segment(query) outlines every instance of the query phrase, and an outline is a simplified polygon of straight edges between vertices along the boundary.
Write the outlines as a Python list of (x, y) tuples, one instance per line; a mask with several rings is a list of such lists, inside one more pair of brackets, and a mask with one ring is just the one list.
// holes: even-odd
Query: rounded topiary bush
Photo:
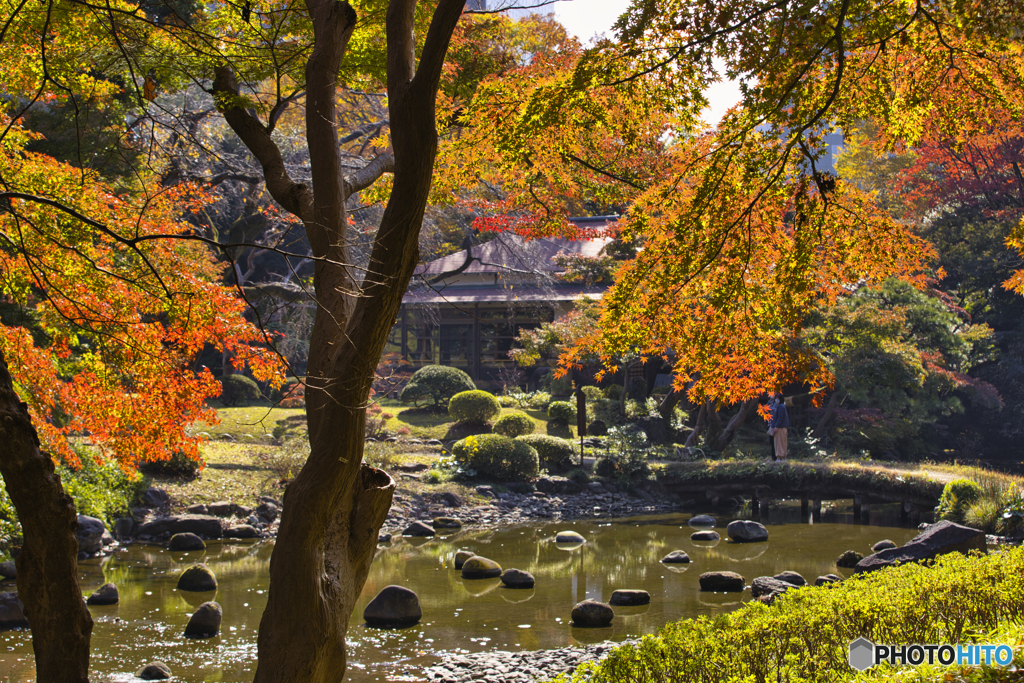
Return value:
[(595, 474), (600, 477), (605, 478), (610, 478), (616, 476), (619, 472), (619, 465), (618, 461), (610, 457), (606, 457), (598, 460), (595, 466)]
[(517, 440), (527, 444), (536, 450), (541, 463), (546, 469), (561, 471), (569, 468), (575, 462), (575, 453), (572, 443), (564, 439), (552, 436), (535, 434), (530, 434), (517, 437)]
[(572, 403), (565, 401), (554, 401), (549, 404), (547, 414), (549, 419), (563, 422), (567, 424), (576, 419), (576, 412), (575, 407)]
[(621, 396), (623, 390), (623, 386), (619, 384), (612, 384), (607, 386), (602, 390), (605, 398), (614, 400), (618, 400)]
[(535, 430), (536, 426), (532, 419), (524, 413), (517, 412), (513, 412), (501, 416), (494, 424), (493, 429), (495, 433), (514, 438), (524, 435), (532, 434)]
[(539, 472), (539, 458), (536, 450), (525, 443), (497, 434), (487, 434), (476, 436), (470, 436), (454, 444), (451, 451), (457, 461), (465, 467), (474, 470), (479, 476), (504, 481), (524, 481), (536, 477)]
[(947, 482), (944, 488), (936, 512), (940, 518), (963, 524), (967, 511), (984, 496), (984, 492), (980, 485), (969, 479), (961, 478)]
[(220, 398), (223, 405), (231, 407), (248, 405), (251, 401), (258, 400), (261, 395), (260, 389), (254, 380), (238, 373), (221, 377), (222, 392)]
[(457, 368), (435, 365), (422, 367), (413, 374), (409, 382), (403, 390), (400, 399), (404, 402), (416, 401), (428, 398), (433, 401), (434, 406), (439, 407), (447, 404), (453, 396), (461, 392), (476, 390), (475, 386), (468, 374)]
[(481, 390), (470, 390), (455, 394), (450, 400), (448, 408), (450, 416), (457, 421), (466, 421), (478, 423), (487, 422), (501, 414), (501, 407), (496, 397), (489, 393)]

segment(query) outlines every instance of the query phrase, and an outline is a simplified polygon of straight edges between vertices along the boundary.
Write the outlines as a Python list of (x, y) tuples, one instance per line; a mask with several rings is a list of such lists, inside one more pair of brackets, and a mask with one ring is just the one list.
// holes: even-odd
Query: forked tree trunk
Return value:
[(749, 400), (742, 404), (738, 412), (729, 421), (724, 429), (715, 441), (713, 449), (720, 452), (724, 450), (734, 438), (737, 430), (745, 423), (758, 404), (758, 399), (754, 398)]
[(64, 491), (50, 456), (40, 450), (38, 438), (25, 405), (15, 393), (5, 357), (0, 351), (0, 468), (23, 530), (23, 546), (16, 560), (18, 592), (31, 628), (38, 683), (87, 683), (90, 640), (93, 623), (77, 580), (77, 515), (73, 501)]
[(706, 402), (699, 410), (694, 429), (688, 436), (684, 445), (689, 448), (696, 447), (699, 441), (700, 436), (705, 427), (708, 409), (708, 405)]
[(722, 423), (717, 404), (713, 401), (708, 401), (706, 404), (707, 409), (706, 420), (707, 425), (704, 440), (706, 447), (711, 450), (718, 450), (715, 446), (722, 431)]
[(816, 439), (822, 439), (827, 433), (831, 422), (834, 417), (839, 406), (846, 397), (846, 393), (838, 390), (833, 392), (823, 414), (812, 433), (812, 437)]
[[(418, 240), (438, 146), (434, 112), (437, 90), (450, 37), (462, 12), (464, 0), (439, 0), (417, 64), (413, 32), (416, 0), (391, 0), (386, 17), (389, 115), (394, 156), (380, 155), (361, 170), (346, 177), (339, 149), (336, 106), (338, 74), (346, 46), (356, 22), (355, 12), (347, 3), (334, 0), (306, 0), (314, 32), (314, 47), (306, 66), (306, 130), (313, 187), (292, 181), (268, 129), (250, 112), (236, 105), (239, 87), (229, 67), (218, 68), (212, 90), (223, 97), (225, 120), (262, 165), (267, 188), (282, 207), (299, 217), (305, 226), (315, 259), (314, 284), (317, 312), (310, 344), (306, 397), (311, 453), (305, 465), (285, 494), (285, 509), (271, 561), (268, 603), (259, 628), (257, 683), (333, 683), (344, 679), (346, 658), (344, 638), (352, 609), (365, 581), (376, 548), (377, 534), (389, 510), (395, 482), (385, 473), (362, 464), (365, 412), (373, 375), (418, 258)], [(390, 169), (394, 174), (392, 191), (372, 249), (365, 277), (360, 281), (348, 252), (346, 203), (349, 197)]]

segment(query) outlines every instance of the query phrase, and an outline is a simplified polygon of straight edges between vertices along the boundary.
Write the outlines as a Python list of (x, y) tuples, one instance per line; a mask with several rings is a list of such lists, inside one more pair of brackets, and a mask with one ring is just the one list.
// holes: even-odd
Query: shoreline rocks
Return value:
[(447, 653), (442, 662), (424, 669), (421, 674), (422, 678), (433, 683), (468, 683), (478, 681), (489, 683), (531, 683), (535, 681), (546, 681), (568, 673), (584, 662), (600, 660), (621, 643), (606, 642), (582, 647), (566, 647), (552, 650), (506, 651), (490, 651), (461, 654)]
[(944, 520), (930, 526), (916, 537), (901, 547), (886, 549), (864, 558), (857, 562), (854, 568), (857, 573), (874, 571), (886, 567), (910, 562), (933, 559), (939, 555), (955, 552), (967, 553), (973, 550), (978, 550), (983, 554), (987, 552), (985, 532)]

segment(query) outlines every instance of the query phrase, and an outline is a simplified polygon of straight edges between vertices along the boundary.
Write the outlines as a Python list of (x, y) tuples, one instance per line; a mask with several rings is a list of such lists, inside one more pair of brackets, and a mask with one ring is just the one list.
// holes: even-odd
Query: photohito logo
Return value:
[(891, 645), (875, 644), (865, 638), (859, 638), (849, 644), (849, 665), (857, 671), (864, 671), (878, 664), (906, 665), (937, 664), (948, 666), (953, 664), (962, 665), (979, 666), (983, 664), (1005, 666), (1009, 665), (1013, 659), (1013, 650), (1007, 645), (970, 644), (966, 645), (935, 644)]

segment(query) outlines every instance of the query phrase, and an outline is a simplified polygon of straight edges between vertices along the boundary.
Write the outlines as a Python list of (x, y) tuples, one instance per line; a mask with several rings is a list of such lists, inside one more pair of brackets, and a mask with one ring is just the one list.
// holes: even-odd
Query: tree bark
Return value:
[(812, 433), (812, 438), (819, 439), (824, 437), (827, 433), (829, 425), (834, 416), (836, 411), (846, 396), (845, 392), (838, 391), (834, 391), (821, 418)]
[[(360, 280), (347, 255), (346, 240), (348, 192), (369, 182), (368, 177), (345, 179), (340, 158), (336, 119), (337, 74), (357, 16), (347, 3), (334, 0), (306, 0), (314, 31), (314, 48), (308, 61), (306, 123), (313, 191), (287, 177), (280, 154), (265, 128), (250, 114), (236, 107), (225, 112), (229, 124), (268, 172), (267, 187), (280, 204), (303, 220), (315, 257), (314, 285), (317, 307), (308, 360), (306, 399), (311, 453), (304, 467), (286, 491), (284, 512), (270, 568), (270, 589), (258, 639), (257, 683), (333, 683), (344, 679), (346, 658), (344, 638), (352, 609), (365, 581), (375, 551), (378, 532), (389, 510), (395, 483), (386, 473), (362, 464), (365, 412), (374, 372), (418, 258), (419, 233), (429, 193), (438, 142), (433, 108), (449, 39), (462, 12), (464, 0), (439, 0), (417, 64), (413, 29), (416, 0), (391, 0), (387, 14), (388, 98), (394, 162), (375, 164), (380, 173), (393, 168), (393, 186), (366, 269)], [(221, 68), (213, 89), (229, 95), (238, 92), (231, 71)]]
[(5, 358), (0, 351), (0, 438), (5, 446), (0, 451), (0, 469), (23, 530), (23, 547), (16, 560), (18, 592), (31, 628), (38, 683), (87, 683), (88, 665), (91, 632), (93, 624), (77, 579), (77, 513), (72, 499), (65, 493), (50, 456), (40, 450), (38, 438), (25, 405), (16, 394)]
[(722, 452), (733, 439), (738, 428), (744, 424), (758, 404), (758, 399), (754, 398), (749, 400), (742, 404), (738, 412), (729, 421), (724, 429), (715, 441), (714, 450)]
[(708, 406), (706, 402), (699, 410), (695, 426), (693, 430), (688, 436), (684, 445), (689, 448), (696, 447), (700, 436), (703, 431), (706, 424), (707, 408)]
[(722, 430), (722, 423), (720, 414), (717, 405), (713, 400), (706, 403), (707, 409), (706, 418), (707, 426), (704, 442), (710, 449), (717, 450), (713, 447), (717, 442)]

